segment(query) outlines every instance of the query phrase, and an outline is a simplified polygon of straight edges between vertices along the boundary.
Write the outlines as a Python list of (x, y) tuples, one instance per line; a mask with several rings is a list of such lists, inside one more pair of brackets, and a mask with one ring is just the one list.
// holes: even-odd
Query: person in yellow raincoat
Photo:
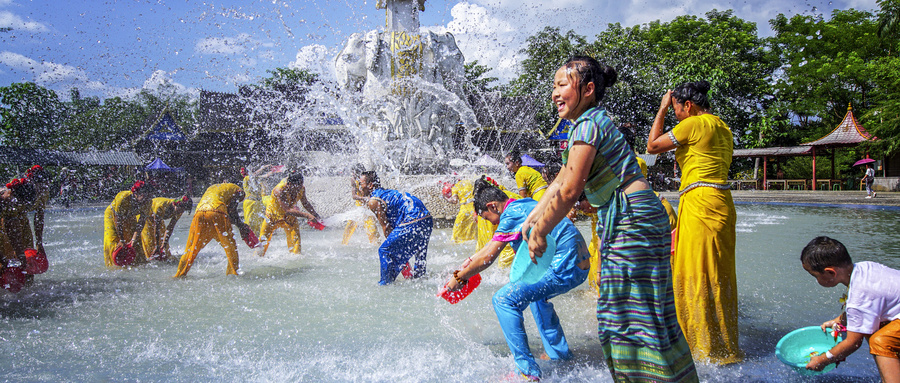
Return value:
[(459, 210), (454, 222), (452, 234), (452, 238), (455, 243), (460, 243), (476, 239), (477, 229), (474, 210), (473, 183), (468, 180), (463, 179), (457, 181), (451, 188), (442, 190), (442, 195), (450, 204), (459, 204)]
[[(272, 190), (271, 201), (266, 203), (266, 219), (261, 228), (260, 239), (265, 243), (259, 251), (259, 256), (264, 256), (271, 242), (272, 235), (279, 228), (285, 229), (287, 237), (287, 243), (290, 253), (301, 254), (301, 242), (297, 217), (303, 217), (311, 221), (317, 221), (321, 218), (306, 198), (303, 175), (299, 173), (295, 173), (284, 179)], [(307, 211), (303, 211), (296, 205), (299, 201)]]
[[(710, 104), (707, 94), (711, 85), (705, 81), (682, 83), (664, 95), (648, 138), (647, 153), (661, 153), (674, 149), (676, 160), (682, 172), (676, 238), (672, 258), (673, 282), (678, 319), (695, 358), (720, 364), (739, 363), (745, 355), (739, 346), (738, 301), (735, 254), (736, 214), (727, 178), (733, 155), (733, 137), (729, 127), (718, 117), (710, 113)], [(670, 132), (664, 132), (665, 118), (670, 107), (674, 109), (675, 115), (680, 122)]]
[[(10, 216), (3, 218), (3, 224), (7, 232), (10, 243), (16, 254), (23, 254), (25, 249), (34, 248), (40, 253), (44, 253), (43, 243), (44, 211), (50, 196), (48, 175), (40, 165), (35, 165), (26, 172), (24, 179), (26, 183), (32, 184), (35, 188), (36, 196), (32, 202), (25, 204), (20, 204)], [(33, 232), (28, 217), (28, 213), (34, 211)]]
[[(178, 199), (174, 199), (158, 197), (152, 199), (151, 208), (152, 215), (146, 222), (141, 234), (142, 245), (150, 259), (167, 260), (172, 258), (169, 245), (169, 240), (177, 223), (185, 211), (190, 211), (193, 205), (193, 201), (188, 196), (184, 196)], [(169, 220), (168, 226), (164, 225), (166, 220)]]
[(506, 156), (504, 162), (507, 168), (515, 177), (519, 194), (521, 198), (531, 198), (537, 201), (540, 200), (548, 186), (538, 171), (528, 166), (522, 165), (521, 153), (515, 149)]
[[(476, 244), (476, 251), (480, 250), (491, 241), (498, 226), (477, 215), (476, 216), (477, 237)], [(504, 268), (508, 268), (512, 265), (516, 252), (508, 243), (503, 249), (496, 262), (499, 267)], [(520, 195), (511, 192), (491, 178), (484, 175), (481, 178), (499, 189), (510, 198), (515, 199), (521, 199)]]
[[(244, 219), (254, 233), (259, 233), (263, 222), (265, 219), (265, 206), (263, 202), (263, 196), (268, 194), (263, 185), (262, 180), (271, 176), (274, 172), (271, 165), (262, 165), (255, 171), (251, 173), (245, 168), (241, 166), (240, 171), (243, 178), (242, 186), (246, 195), (243, 204), (243, 215)], [(269, 170), (266, 174), (266, 170)]]
[(205, 192), (198, 203), (190, 228), (184, 255), (180, 259), (177, 273), (172, 278), (179, 278), (187, 274), (201, 249), (207, 245), (212, 239), (216, 239), (225, 251), (228, 262), (226, 270), (226, 275), (238, 275), (239, 261), (236, 242), (233, 235), (232, 225), (236, 225), (242, 238), (248, 237), (250, 230), (249, 225), (243, 222), (238, 212), (238, 207), (245, 197), (245, 193), (238, 185), (231, 183), (221, 183), (210, 186)]
[[(362, 164), (356, 164), (351, 170), (351, 196), (356, 207), (364, 206), (369, 198), (363, 195), (359, 185), (359, 178), (366, 169)], [(368, 216), (364, 219), (363, 224), (368, 235), (369, 242), (373, 244), (378, 243), (379, 237), (374, 216)], [(358, 226), (359, 222), (355, 220), (348, 220), (346, 224), (345, 230), (343, 235), (342, 244), (347, 245)]]
[(114, 263), (113, 254), (116, 249), (127, 244), (132, 246), (136, 252), (135, 264), (146, 263), (146, 257), (141, 243), (138, 239), (147, 218), (151, 216), (151, 186), (142, 181), (136, 181), (130, 190), (119, 192), (105, 211), (104, 220), (104, 260), (107, 267), (112, 268), (119, 267)]

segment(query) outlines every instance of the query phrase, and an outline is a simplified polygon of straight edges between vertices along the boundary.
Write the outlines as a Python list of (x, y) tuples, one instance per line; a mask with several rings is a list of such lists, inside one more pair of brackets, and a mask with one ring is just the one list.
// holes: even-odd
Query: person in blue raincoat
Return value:
[(381, 278), (378, 285), (386, 285), (392, 283), (412, 259), (412, 278), (418, 278), (425, 275), (427, 250), (433, 226), (433, 220), (431, 214), (418, 198), (408, 193), (382, 188), (377, 174), (373, 171), (362, 172), (359, 182), (361, 194), (369, 196), (367, 204), (368, 208), (373, 211), (383, 229), (386, 239), (379, 248), (379, 254), (381, 269)]

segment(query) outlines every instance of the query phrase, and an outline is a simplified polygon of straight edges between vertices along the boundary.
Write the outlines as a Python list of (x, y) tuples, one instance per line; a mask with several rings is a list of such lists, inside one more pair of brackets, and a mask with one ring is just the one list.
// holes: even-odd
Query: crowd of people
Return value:
[[(504, 161), (518, 188), (511, 192), (489, 177), (455, 179), (440, 190), (445, 200), (459, 206), (451, 237), (456, 244), (475, 240), (475, 248), (444, 285), (448, 292), (463, 290), (471, 279), (497, 262), (499, 267), (550, 259), (539, 279), (513, 278), (493, 294), (493, 307), (515, 363), (516, 375), (524, 380), (539, 381), (543, 373), (528, 345), (523, 313), (529, 306), (549, 360), (565, 360), (573, 357), (551, 299), (588, 282), (597, 298), (598, 339), (611, 375), (616, 381), (699, 382), (695, 361), (724, 365), (740, 362), (745, 356), (739, 345), (735, 236), (736, 213), (727, 181), (734, 141), (728, 125), (712, 113), (707, 81), (682, 83), (663, 95), (647, 140), (647, 153), (674, 152), (682, 173), (678, 211), (651, 189), (644, 162), (602, 106), (605, 91), (619, 80), (615, 70), (587, 56), (574, 56), (555, 72), (551, 97), (560, 117), (573, 122), (567, 148), (559, 158), (538, 169), (524, 165), (522, 153), (511, 151)], [(215, 238), (222, 246), (228, 259), (226, 274), (239, 274), (239, 259), (232, 226), (236, 226), (242, 239), (264, 257), (277, 229), (285, 230), (289, 252), (301, 253), (300, 219), (321, 230), (323, 221), (307, 197), (301, 172), (290, 172), (269, 190), (266, 186), (277, 171), (268, 164), (252, 171), (242, 168), (243, 182), (214, 184), (203, 193), (194, 212), (184, 253), (180, 258), (175, 278), (186, 276), (201, 249)], [(846, 313), (822, 324), (822, 328), (845, 328), (847, 338), (823, 356), (814, 356), (806, 368), (819, 370), (848, 356), (867, 338), (884, 381), (896, 381), (900, 373), (900, 272), (870, 262), (852, 263), (843, 244), (825, 237), (815, 239), (802, 252), (801, 265), (824, 286), (850, 285)], [(426, 275), (428, 247), (435, 220), (417, 195), (383, 187), (377, 173), (358, 165), (351, 168), (350, 199), (373, 214), (347, 223), (342, 242), (346, 244), (359, 226), (364, 227), (370, 242), (379, 244), (380, 285), (392, 284), (398, 277), (419, 278)], [(168, 242), (177, 221), (193, 208), (191, 198), (155, 198), (152, 184), (137, 180), (129, 190), (119, 192), (104, 213), (104, 259), (107, 267), (118, 268), (172, 257)], [(0, 248), (3, 252), (3, 275), (21, 273), (35, 260), (22, 258), (28, 248), (43, 256), (43, 220), (49, 194), (46, 174), (38, 165), (0, 191)], [(591, 219), (591, 239), (587, 242), (571, 220), (580, 214)], [(667, 131), (665, 121), (671, 109), (679, 123)], [(26, 213), (34, 212), (33, 233)], [(376, 225), (381, 227), (384, 237), (381, 241)]]

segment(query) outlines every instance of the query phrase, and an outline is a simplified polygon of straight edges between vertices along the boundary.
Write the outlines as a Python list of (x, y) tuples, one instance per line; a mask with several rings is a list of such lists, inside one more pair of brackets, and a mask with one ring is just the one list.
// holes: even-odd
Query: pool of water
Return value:
[[(489, 268), (482, 284), (467, 300), (452, 306), (434, 295), (452, 270), (474, 251), (474, 242), (458, 245), (451, 242), (449, 229), (436, 229), (431, 239), (427, 278), (378, 288), (377, 248), (359, 231), (348, 246), (341, 246), (341, 228), (302, 232), (303, 255), (288, 254), (283, 234), (278, 234), (266, 258), (255, 257), (247, 247), (240, 245), (242, 276), (226, 278), (224, 253), (216, 242), (203, 249), (187, 278), (173, 281), (176, 263), (159, 263), (128, 270), (107, 271), (102, 260), (102, 208), (48, 211), (45, 235), (51, 270), (37, 277), (34, 285), (18, 294), (0, 293), (0, 379), (10, 381), (323, 381), (397, 382), (496, 381), (505, 378), (514, 366), (490, 303), (491, 295), (508, 280), (504, 270)], [(801, 381), (801, 377), (776, 360), (773, 347), (781, 336), (796, 328), (818, 324), (837, 315), (845, 286), (823, 289), (799, 266), (799, 250), (816, 235), (829, 235), (845, 243), (855, 261), (872, 260), (900, 269), (900, 211), (772, 205), (738, 205), (737, 257), (740, 299), (741, 343), (747, 354), (746, 362), (731, 366), (697, 365), (703, 382), (766, 382)], [(596, 337), (595, 300), (586, 285), (553, 300), (576, 358), (565, 363), (541, 362), (547, 382), (610, 381)], [(820, 381), (878, 381), (877, 370), (865, 346)], [(178, 225), (171, 241), (174, 253), (182, 253), (190, 220), (186, 216)], [(540, 355), (542, 347), (529, 313), (525, 315), (533, 351)], [(583, 222), (578, 225), (586, 235), (590, 229)]]

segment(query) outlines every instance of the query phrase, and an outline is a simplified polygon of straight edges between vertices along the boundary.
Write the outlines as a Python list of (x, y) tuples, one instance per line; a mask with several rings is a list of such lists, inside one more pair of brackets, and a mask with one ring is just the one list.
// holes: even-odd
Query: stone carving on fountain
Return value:
[(424, 11), (424, 0), (378, 0), (376, 8), (386, 10), (386, 27), (384, 32), (373, 31), (353, 34), (335, 60), (335, 75), (340, 87), (362, 98), (360, 108), (369, 108), (368, 113), (358, 113), (358, 124), (374, 133), (372, 138), (382, 142), (387, 155), (401, 171), (408, 173), (443, 172), (456, 147), (470, 148), (468, 134), (455, 134), (460, 126), (469, 129), (477, 126), (475, 115), (465, 101), (463, 90), (464, 72), (464, 58), (452, 34), (420, 33), (418, 12)]

